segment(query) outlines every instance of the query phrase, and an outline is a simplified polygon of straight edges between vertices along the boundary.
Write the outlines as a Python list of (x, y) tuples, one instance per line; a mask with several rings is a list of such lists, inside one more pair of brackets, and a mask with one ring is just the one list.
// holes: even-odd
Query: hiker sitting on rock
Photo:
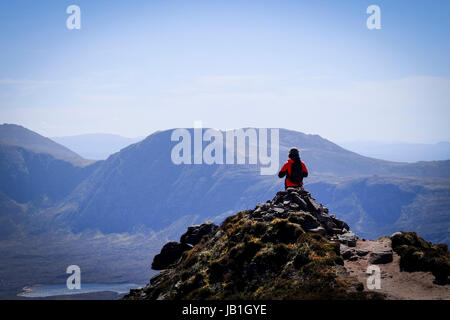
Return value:
[(300, 160), (299, 152), (297, 148), (291, 148), (289, 152), (289, 158), (287, 162), (283, 166), (278, 175), (280, 179), (286, 176), (285, 183), (285, 188), (292, 187), (303, 187), (303, 178), (308, 176), (308, 171), (303, 161)]

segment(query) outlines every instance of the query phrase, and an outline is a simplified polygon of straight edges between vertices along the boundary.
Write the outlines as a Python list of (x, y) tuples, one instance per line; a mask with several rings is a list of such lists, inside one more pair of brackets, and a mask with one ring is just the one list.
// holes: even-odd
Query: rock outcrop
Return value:
[(186, 243), (191, 245), (194, 246), (200, 242), (203, 237), (207, 235), (212, 234), (217, 230), (218, 226), (215, 224), (211, 222), (207, 222), (200, 225), (190, 226), (186, 232), (181, 236), (180, 241), (182, 243)]
[(393, 254), (392, 250), (386, 250), (384, 251), (379, 251), (371, 252), (369, 258), (369, 262), (372, 264), (382, 264), (389, 263), (393, 261)]
[(284, 219), (296, 212), (302, 213), (293, 215), (290, 219), (301, 225), (304, 230), (310, 232), (320, 234), (334, 240), (338, 240), (338, 235), (342, 235), (348, 233), (349, 227), (345, 222), (337, 218), (333, 215), (328, 215), (328, 209), (322, 205), (317, 203), (310, 193), (302, 188), (287, 188), (287, 191), (278, 191), (274, 199), (263, 204), (258, 204), (255, 209), (250, 212), (247, 217), (257, 221), (271, 221), (276, 218)]
[[(353, 261), (358, 259), (358, 258), (366, 256), (369, 252), (368, 250), (354, 249), (356, 248), (349, 247), (345, 245), (341, 244), (340, 249), (341, 256), (342, 256), (344, 260), (349, 260)], [(356, 247), (356, 243), (355, 241), (355, 245)]]
[(274, 199), (258, 205), (252, 210), (244, 211), (228, 218), (218, 227), (210, 223), (189, 227), (186, 233), (181, 236), (180, 243), (174, 242), (165, 245), (159, 255), (155, 256), (153, 268), (166, 269), (153, 277), (145, 288), (132, 290), (124, 299), (346, 299), (356, 299), (379, 298), (382, 296), (372, 292), (362, 292), (362, 284), (348, 276), (343, 266), (343, 260), (340, 254), (340, 242), (351, 245), (352, 239), (357, 236), (349, 232), (349, 226), (343, 221), (328, 213), (328, 209), (317, 203), (307, 190), (293, 188), (277, 193)]
[(367, 290), (357, 277), (350, 275), (345, 266), (350, 260), (359, 265), (376, 264), (388, 266), (392, 264), (394, 251), (402, 256), (404, 270), (431, 270), (442, 283), (448, 278), (448, 249), (442, 245), (434, 246), (408, 233), (398, 233), (391, 238), (381, 237), (372, 251), (356, 244), (367, 243), (370, 249), (371, 241), (361, 240), (350, 229), (347, 223), (329, 214), (328, 209), (315, 201), (309, 192), (301, 188), (290, 188), (279, 192), (272, 200), (259, 204), (252, 210), (243, 211), (226, 219), (219, 227), (210, 222), (190, 227), (181, 237), (180, 242), (171, 242), (165, 245), (159, 254), (155, 256), (152, 267), (163, 271), (152, 278), (146, 288), (132, 289), (125, 299), (328, 299), (377, 299), (385, 297), (377, 292)]
[(161, 250), (161, 252), (155, 256), (152, 265), (152, 269), (157, 270), (161, 270), (169, 268), (174, 264), (178, 263), (184, 252), (190, 249), (201, 241), (203, 237), (213, 233), (217, 230), (218, 226), (211, 222), (207, 222), (200, 225), (190, 226), (186, 232), (182, 235), (179, 242), (174, 242), (174, 241), (166, 243)]
[(172, 242), (167, 242), (163, 247), (160, 253), (155, 256), (152, 265), (152, 269), (157, 270), (161, 270), (169, 268), (172, 265), (178, 262), (183, 252), (188, 250), (192, 248), (192, 247), (184, 243)]
[(392, 246), (393, 250), (400, 256), (400, 266), (401, 270), (410, 272), (419, 271), (430, 271), (435, 277), (435, 283), (443, 285), (449, 284), (450, 268), (450, 253), (449, 253), (447, 244), (438, 244), (434, 245), (418, 236), (416, 232), (397, 232), (391, 236)]

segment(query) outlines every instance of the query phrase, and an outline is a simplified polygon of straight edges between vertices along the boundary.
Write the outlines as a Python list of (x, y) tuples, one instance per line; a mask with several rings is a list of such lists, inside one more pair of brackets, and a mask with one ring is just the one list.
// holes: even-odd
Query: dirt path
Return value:
[[(442, 286), (433, 283), (434, 277), (430, 272), (401, 272), (399, 265), (400, 257), (394, 252), (392, 262), (384, 264), (378, 264), (381, 271), (381, 288), (375, 290), (386, 295), (387, 299), (398, 300), (450, 300), (450, 285)], [(350, 275), (356, 277), (364, 284), (365, 290), (368, 290), (367, 285), (367, 279), (369, 275), (366, 272), (369, 262), (369, 254), (354, 261), (345, 260), (345, 266)], [(372, 251), (381, 251), (391, 249), (390, 239), (384, 239), (373, 241), (368, 241), (357, 240), (356, 249)]]

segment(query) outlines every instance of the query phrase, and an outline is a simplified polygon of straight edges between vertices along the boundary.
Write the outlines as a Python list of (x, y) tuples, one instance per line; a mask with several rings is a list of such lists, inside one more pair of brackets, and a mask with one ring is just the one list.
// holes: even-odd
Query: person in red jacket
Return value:
[(278, 175), (280, 179), (286, 176), (285, 183), (285, 188), (292, 187), (303, 187), (303, 178), (308, 176), (308, 171), (304, 162), (300, 160), (300, 156), (299, 152), (297, 148), (291, 148), (289, 152), (289, 158), (287, 162), (283, 166)]

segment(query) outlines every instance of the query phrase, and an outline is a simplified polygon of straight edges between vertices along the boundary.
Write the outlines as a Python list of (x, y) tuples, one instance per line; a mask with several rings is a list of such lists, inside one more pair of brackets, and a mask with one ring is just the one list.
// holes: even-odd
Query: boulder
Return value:
[(294, 203), (298, 205), (300, 209), (304, 210), (307, 209), (307, 203), (296, 193), (291, 193), (291, 202)]
[(324, 236), (326, 235), (326, 231), (323, 227), (319, 226), (319, 227), (312, 229), (305, 229), (305, 231), (312, 233), (316, 233), (321, 235)]
[(393, 261), (393, 255), (392, 250), (384, 250), (386, 251), (371, 252), (369, 258), (369, 263), (374, 264), (384, 264), (389, 263)]
[(253, 213), (256, 214), (262, 212), (262, 208), (260, 207), (258, 207), (254, 209)]
[(320, 212), (321, 210), (321, 206), (315, 202), (314, 198), (310, 197), (311, 196), (306, 196), (304, 197), (306, 202), (311, 209), (316, 212)]
[[(314, 218), (311, 214), (304, 212), (297, 212), (290, 215), (289, 220), (291, 222), (301, 225), (304, 230), (308, 230), (309, 231), (316, 228), (321, 227), (320, 224), (315, 217)], [(325, 230), (323, 227), (321, 229)]]
[(331, 234), (335, 235), (340, 234), (342, 234), (348, 231), (344, 231), (339, 228), (332, 228), (331, 233)]
[(335, 224), (330, 220), (332, 219), (324, 219), (322, 223), (323, 223), (324, 226), (328, 233), (333, 234), (335, 234), (334, 230), (337, 229)]
[(338, 228), (342, 230), (344, 229), (348, 230), (350, 229), (347, 223), (337, 218), (333, 215), (330, 216), (330, 217), (332, 221)]
[[(194, 246), (200, 242), (202, 238), (206, 235), (212, 234), (218, 229), (217, 225), (211, 222), (207, 222), (200, 225), (196, 225), (188, 227), (187, 231), (181, 236), (180, 241), (182, 243), (190, 244), (190, 245)], [(260, 212), (260, 211), (256, 213), (256, 214)]]
[(340, 253), (343, 259), (346, 260), (353, 260), (353, 257), (357, 257), (356, 252), (354, 248), (351, 248), (345, 245), (341, 244), (340, 247)]
[(184, 251), (191, 249), (192, 247), (185, 243), (172, 242), (168, 242), (162, 247), (161, 252), (154, 257), (151, 268), (154, 270), (161, 270), (166, 269), (177, 262), (178, 262)]
[(350, 247), (355, 247), (358, 238), (356, 234), (351, 231), (350, 231), (343, 234), (337, 236), (339, 241), (343, 244), (344, 244)]
[(256, 218), (260, 218), (266, 213), (261, 210), (255, 210), (249, 214), (249, 216), (256, 219)]
[[(334, 232), (334, 229), (339, 229), (329, 216), (324, 213), (316, 212), (315, 215), (316, 216), (318, 221), (322, 224), (329, 234), (336, 234), (336, 232)], [(338, 233), (342, 233), (344, 232), (340, 232)]]
[(419, 271), (431, 271), (435, 278), (434, 283), (441, 285), (446, 285), (450, 283), (450, 255), (447, 244), (433, 244), (424, 240), (414, 232), (398, 232), (391, 236), (393, 250), (400, 256), (400, 270), (410, 272)]
[(361, 257), (364, 256), (365, 256), (370, 252), (367, 250), (361, 249), (357, 249), (356, 252), (357, 255)]
[(271, 212), (264, 214), (263, 217), (263, 221), (271, 221), (275, 219), (276, 217), (275, 213)]
[(391, 238), (395, 237), (399, 236), (397, 237), (401, 237), (402, 236), (402, 232), (396, 232), (392, 234), (391, 237)]
[(287, 196), (288, 192), (284, 191), (278, 191), (276, 195), (272, 201), (272, 204), (276, 204), (281, 203), (284, 201), (285, 196)]

